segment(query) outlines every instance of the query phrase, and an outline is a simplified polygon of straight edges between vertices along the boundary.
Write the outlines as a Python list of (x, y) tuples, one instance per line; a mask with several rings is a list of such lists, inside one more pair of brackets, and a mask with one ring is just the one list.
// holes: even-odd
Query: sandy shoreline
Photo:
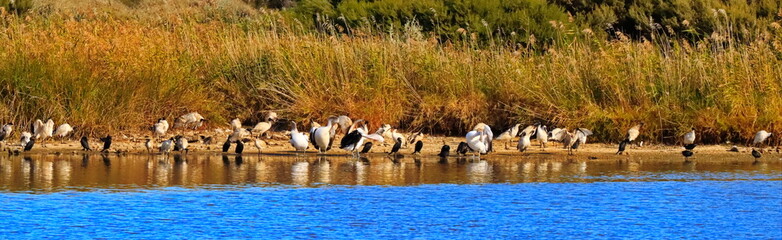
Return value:
[[(508, 143), (506, 148), (503, 141), (494, 141), (494, 152), (483, 158), (522, 156), (520, 157), (539, 156), (568, 156), (568, 158), (603, 159), (621, 159), (636, 155), (671, 155), (671, 157), (682, 157), (680, 153), (684, 149), (680, 146), (664, 145), (631, 146), (627, 151), (628, 155), (615, 155), (618, 145), (599, 143), (588, 143), (577, 150), (573, 156), (569, 156), (566, 150), (558, 143), (548, 143), (545, 149), (541, 149), (534, 140), (533, 145), (527, 152), (521, 153), (515, 149), (515, 141)], [(141, 135), (130, 136), (129, 135), (115, 136), (109, 153), (138, 154), (156, 154), (160, 141), (156, 141), (151, 152), (148, 152), (144, 144), (148, 137)], [(58, 140), (48, 139), (42, 144), (37, 142), (34, 149), (24, 154), (78, 154), (85, 153), (81, 148), (79, 141), (75, 137), (70, 140)], [(451, 147), (451, 157), (457, 156), (454, 151), (459, 142), (465, 141), (463, 137), (425, 136), (423, 150), (419, 157), (436, 157), (444, 143)], [(264, 142), (261, 147), (260, 153), (264, 155), (296, 155), (285, 135), (275, 134), (270, 138), (261, 138)], [(694, 151), (696, 155), (719, 155), (734, 156), (751, 159), (749, 147), (739, 146), (739, 152), (729, 152), (730, 145), (705, 145), (696, 147)], [(215, 138), (209, 146), (200, 142), (189, 144), (189, 154), (220, 154), (226, 133), (210, 132), (202, 134)], [(324, 154), (318, 154), (311, 144), (306, 153), (309, 156), (351, 156), (349, 152), (337, 148), (338, 142), (341, 136), (337, 136), (335, 147)], [(391, 144), (375, 143), (370, 152), (370, 156), (381, 156), (392, 148)], [(763, 154), (770, 159), (779, 159), (782, 155), (773, 147), (766, 147)], [(12, 140), (3, 144), (3, 150), (12, 152), (20, 150), (18, 141)], [(253, 141), (245, 143), (244, 154), (258, 154), (259, 150), (254, 145)], [(400, 149), (400, 154), (407, 156), (412, 156), (413, 144)], [(103, 144), (96, 139), (90, 139), (90, 144), (93, 149), (101, 149)], [(184, 134), (190, 139), (194, 139), (198, 136), (193, 132), (189, 132)], [(234, 144), (227, 153), (234, 153)], [(97, 150), (91, 153), (99, 153)]]

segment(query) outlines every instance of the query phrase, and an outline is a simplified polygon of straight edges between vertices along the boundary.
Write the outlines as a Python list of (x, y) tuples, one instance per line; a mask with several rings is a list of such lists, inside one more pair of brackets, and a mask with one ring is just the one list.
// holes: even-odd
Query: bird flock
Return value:
[[(287, 121), (291, 131), (285, 132), (293, 150), (297, 155), (306, 153), (311, 146), (320, 154), (331, 151), (337, 136), (342, 135), (337, 147), (357, 157), (370, 152), (373, 146), (387, 146), (385, 139), (390, 138), (393, 142), (391, 149), (387, 152), (389, 156), (398, 157), (402, 148), (407, 148), (410, 144), (414, 145), (413, 154), (420, 154), (423, 148), (425, 134), (421, 132), (414, 132), (407, 137), (389, 124), (381, 124), (374, 133), (369, 131), (370, 122), (362, 119), (354, 121), (346, 115), (328, 117), (324, 126), (314, 121), (310, 122), (310, 129), (302, 132), (295, 121)], [(584, 128), (555, 128), (549, 131), (546, 125), (538, 123), (526, 126), (515, 124), (495, 137), (491, 127), (483, 123), (478, 123), (465, 135), (464, 140), (458, 144), (454, 152), (462, 156), (470, 154), (477, 158), (495, 151), (493, 141), (500, 141), (506, 150), (516, 140), (516, 150), (523, 153), (535, 148), (545, 149), (550, 142), (560, 143), (570, 156), (587, 142), (587, 138), (594, 134), (591, 130)], [(237, 118), (229, 122), (230, 128), (222, 145), (221, 152), (226, 153), (233, 147), (236, 154), (243, 153), (245, 144), (252, 142), (259, 154), (268, 143), (262, 138), (270, 138), (274, 125), (280, 121), (276, 112), (268, 112), (264, 119), (250, 128), (245, 128), (242, 121)], [(150, 128), (152, 137), (145, 140), (143, 144), (148, 153), (156, 152), (166, 154), (173, 152), (188, 153), (190, 144), (200, 142), (205, 145), (212, 145), (213, 136), (200, 136), (189, 139), (181, 134), (167, 138), (171, 126), (166, 118), (159, 118)], [(75, 129), (67, 123), (63, 123), (56, 128), (53, 120), (44, 121), (37, 119), (31, 125), (29, 131), (22, 131), (17, 151), (30, 151), (38, 142), (44, 148), (47, 138), (65, 140)], [(175, 119), (173, 128), (197, 130), (208, 121), (198, 112), (190, 112)], [(642, 121), (627, 130), (625, 137), (618, 144), (617, 155), (626, 154), (627, 148), (633, 144), (640, 146), (644, 143), (638, 139), (644, 126)], [(687, 162), (693, 156), (696, 145), (696, 128), (692, 129), (682, 136), (683, 151), (681, 152)], [(756, 160), (762, 157), (762, 151), (754, 148), (763, 144), (772, 134), (763, 129), (755, 134), (752, 144), (751, 154)], [(0, 127), (0, 143), (5, 143), (12, 135), (14, 128), (13, 122)], [(106, 152), (111, 149), (112, 136), (108, 135), (99, 139), (103, 144), (99, 151)], [(444, 143), (437, 157), (446, 158), (450, 156), (451, 146)], [(88, 137), (82, 136), (79, 141), (83, 151), (92, 151)], [(730, 151), (738, 151), (738, 147), (734, 145)], [(533, 140), (538, 144), (534, 147)]]

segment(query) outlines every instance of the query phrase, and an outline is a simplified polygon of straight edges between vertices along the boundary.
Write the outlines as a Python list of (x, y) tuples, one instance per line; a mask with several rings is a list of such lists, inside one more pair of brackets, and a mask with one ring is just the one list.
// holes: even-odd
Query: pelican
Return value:
[(542, 149), (545, 149), (546, 144), (548, 140), (548, 136), (547, 127), (544, 125), (538, 125), (536, 131), (536, 137), (539, 142)]
[(59, 138), (62, 139), (66, 137), (69, 133), (73, 131), (73, 128), (67, 123), (65, 123), (57, 127), (56, 131), (54, 132), (54, 136)]
[(296, 151), (300, 151), (304, 152), (308, 147), (309, 144), (306, 136), (298, 131), (296, 122), (291, 120), (290, 125), (291, 125), (290, 142), (293, 147)]
[(159, 149), (160, 152), (168, 154), (172, 149), (174, 144), (174, 138), (169, 138), (168, 140), (162, 141), (160, 146)]
[(471, 131), (466, 134), (466, 141), (469, 148), (474, 152), (481, 154), (486, 154), (492, 150), (491, 142), (493, 139), (493, 134), (490, 127), (483, 123), (479, 123)]
[(764, 142), (767, 138), (771, 136), (772, 134), (764, 130), (758, 131), (755, 135), (753, 142), (753, 146), (755, 146), (759, 145)]
[(385, 141), (382, 136), (377, 134), (368, 134), (368, 130), (367, 125), (370, 123), (362, 119), (356, 121), (349, 129), (349, 133), (345, 135), (342, 139), (340, 144), (340, 148), (352, 152), (356, 156), (360, 156), (358, 151), (364, 143), (365, 138), (381, 142)]
[(274, 112), (269, 112), (264, 120), (264, 121), (257, 123), (253, 129), (252, 130), (253, 134), (257, 132), (259, 137), (263, 136), (265, 134), (270, 130), (272, 126), (277, 120), (277, 114)]
[(496, 137), (495, 140), (507, 140), (505, 143), (505, 149), (508, 149), (508, 143), (512, 142), (515, 137), (518, 136), (519, 132), (519, 127), (520, 129), (521, 124), (515, 124), (510, 128)]
[(89, 139), (85, 136), (83, 136), (80, 140), (80, 144), (82, 147), (84, 152), (85, 151), (90, 151), (92, 150), (89, 145), (88, 140)]
[(174, 138), (175, 139), (175, 143), (174, 150), (177, 151), (183, 151), (186, 153), (188, 153), (189, 152), (188, 145), (189, 144), (187, 139), (184, 137), (180, 135), (179, 135)]
[(337, 117), (332, 116), (328, 118), (328, 124), (322, 127), (318, 127), (310, 136), (312, 144), (320, 153), (324, 153), (329, 150), (331, 145), (332, 145), (333, 139), (336, 133), (337, 123), (336, 125)]
[(101, 152), (107, 152), (109, 149), (112, 143), (112, 137), (109, 135), (105, 136), (107, 137), (101, 138), (100, 137), (100, 141), (104, 142), (103, 149), (102, 148)]
[(337, 122), (335, 122), (339, 125), (341, 132), (341, 133), (348, 134), (351, 127), (354, 123), (352, 121), (349, 117), (345, 115), (342, 115), (337, 118)]
[(203, 122), (207, 120), (200, 114), (196, 112), (191, 112), (178, 117), (174, 125), (174, 128), (182, 127), (186, 128), (190, 125), (192, 124), (193, 125), (192, 129), (194, 130), (203, 125)]
[(33, 135), (34, 139), (39, 140), (40, 140), (42, 144), (46, 137), (52, 137), (53, 135), (54, 128), (54, 124), (53, 120), (49, 119), (46, 123), (42, 122), (39, 118), (33, 124), (33, 129), (32, 127)]
[(169, 124), (165, 118), (161, 118), (152, 126), (153, 132), (155, 137), (159, 138), (160, 137), (164, 137), (166, 133), (169, 128)]

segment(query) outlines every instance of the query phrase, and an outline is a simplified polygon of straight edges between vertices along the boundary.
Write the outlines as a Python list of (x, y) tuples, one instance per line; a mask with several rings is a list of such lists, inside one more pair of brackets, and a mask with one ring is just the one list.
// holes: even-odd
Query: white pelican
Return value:
[(518, 136), (519, 132), (519, 127), (520, 129), (521, 124), (515, 124), (515, 125), (499, 135), (499, 136), (494, 139), (497, 140), (507, 140), (505, 143), (505, 148), (507, 149), (508, 144), (506, 143), (512, 142), (515, 137)]
[(291, 120), (290, 125), (291, 123), (290, 142), (291, 144), (296, 151), (300, 151), (304, 152), (308, 147), (309, 144), (306, 136), (298, 131), (296, 122)]
[(493, 139), (493, 134), (489, 126), (483, 123), (479, 123), (471, 131), (466, 134), (466, 141), (469, 148), (474, 152), (481, 154), (487, 154), (492, 149), (491, 142)]
[(337, 123), (336, 125), (337, 117), (332, 116), (328, 118), (328, 124), (325, 126), (317, 128), (310, 136), (312, 145), (321, 153), (328, 151), (332, 145), (333, 139), (336, 133)]
[(764, 130), (758, 131), (755, 135), (753, 142), (753, 146), (756, 146), (762, 143), (768, 138), (772, 135), (772, 134)]
[(544, 125), (538, 125), (536, 131), (536, 137), (540, 144), (541, 148), (545, 149), (546, 144), (548, 140), (548, 136), (547, 127)]
[(181, 127), (188, 128), (189, 125), (193, 125), (192, 129), (194, 130), (203, 125), (203, 122), (207, 120), (200, 114), (196, 112), (191, 112), (178, 117), (174, 125), (174, 128), (179, 128)]
[(548, 135), (549, 135), (549, 140), (558, 142), (562, 141), (562, 137), (565, 136), (560, 133), (564, 132), (568, 132), (566, 128), (556, 128), (552, 130), (551, 130)]
[(257, 133), (259, 137), (263, 136), (265, 134), (270, 130), (274, 123), (277, 119), (277, 114), (274, 112), (269, 112), (264, 120), (256, 124), (255, 126), (252, 130), (253, 133)]
[(627, 145), (633, 141), (640, 135), (640, 130), (642, 126), (643, 128), (644, 122), (640, 122), (639, 124), (634, 126), (627, 131), (627, 134), (624, 140), (620, 142), (618, 152), (615, 154), (620, 155), (625, 151)]
[(357, 120), (349, 129), (349, 133), (345, 135), (342, 139), (340, 144), (340, 148), (344, 150), (349, 151), (356, 156), (360, 156), (359, 150), (363, 144), (365, 140), (365, 138), (381, 142), (385, 141), (382, 136), (378, 134), (368, 134), (368, 122), (362, 119), (363, 120)]
[(65, 123), (57, 127), (56, 131), (54, 132), (54, 136), (62, 139), (66, 137), (69, 133), (73, 131), (73, 128), (67, 123)]

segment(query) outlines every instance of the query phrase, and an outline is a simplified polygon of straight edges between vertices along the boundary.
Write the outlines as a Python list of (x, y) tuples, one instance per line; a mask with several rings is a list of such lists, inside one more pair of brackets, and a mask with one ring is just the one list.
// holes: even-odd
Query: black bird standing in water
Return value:
[(421, 151), (423, 147), (423, 142), (420, 140), (418, 140), (415, 145), (414, 151), (413, 154), (420, 154)]
[(401, 148), (402, 140), (403, 142), (402, 138), (397, 138), (395, 141), (395, 143), (392, 148), (390, 152), (389, 151), (389, 155), (396, 155), (396, 154), (399, 150)]
[(685, 158), (685, 162), (688, 162), (689, 157), (693, 156), (695, 154), (691, 151), (689, 150), (685, 150), (681, 152), (682, 154)]
[(112, 142), (112, 137), (109, 135), (105, 136), (107, 137), (101, 138), (100, 137), (100, 141), (104, 142), (102, 152), (104, 152), (108, 151), (111, 146)]
[(243, 152), (244, 147), (244, 143), (240, 140), (239, 140), (235, 142), (237, 143), (235, 144), (237, 144), (235, 149), (235, 153), (240, 154)]
[(26, 151), (30, 151), (33, 147), (35, 142), (35, 138), (33, 138), (28, 141), (26, 145), (25, 145), (23, 150)]
[(222, 152), (224, 153), (228, 152), (228, 149), (229, 151), (231, 145), (230, 138), (230, 136), (225, 142), (222, 147)]
[(372, 142), (369, 142), (365, 143), (361, 151), (359, 152), (362, 153), (368, 153), (371, 149), (373, 145), (373, 143)]
[(88, 140), (89, 139), (85, 136), (83, 136), (80, 141), (80, 143), (84, 151), (90, 151), (92, 150), (89, 145)]
[(443, 145), (440, 152), (439, 152), (438, 156), (442, 158), (447, 158), (449, 155), (450, 150), (450, 146), (446, 145)]
[(756, 162), (762, 157), (761, 153), (755, 149), (753, 147), (751, 154), (754, 157)]
[(470, 149), (467, 143), (465, 142), (460, 142), (458, 146), (457, 147), (457, 153), (461, 155), (465, 155)]
[(616, 154), (616, 155), (620, 155), (624, 153), (625, 150), (628, 143), (630, 143), (630, 141), (626, 139), (621, 142), (620, 142), (619, 146), (618, 151)]

